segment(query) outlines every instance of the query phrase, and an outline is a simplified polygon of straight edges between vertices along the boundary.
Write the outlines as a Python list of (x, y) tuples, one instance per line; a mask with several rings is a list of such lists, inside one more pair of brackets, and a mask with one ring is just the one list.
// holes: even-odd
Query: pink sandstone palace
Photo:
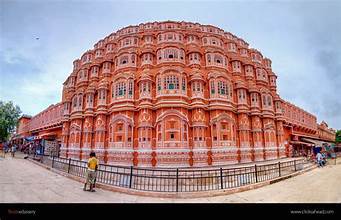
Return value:
[(22, 138), (32, 135), (39, 139), (49, 139), (60, 143), (60, 156), (83, 160), (87, 159), (90, 151), (95, 151), (101, 162), (116, 165), (148, 167), (198, 167), (214, 165), (233, 164), (274, 159), (292, 156), (294, 150), (324, 141), (333, 142), (336, 133), (323, 121), (319, 126), (315, 116), (281, 99), (276, 90), (277, 75), (271, 69), (271, 60), (265, 57), (257, 50), (249, 47), (248, 43), (228, 32), (210, 25), (203, 25), (196, 23), (167, 21), (149, 23), (126, 27), (98, 41), (91, 50), (86, 51), (81, 57), (73, 62), (73, 70), (64, 83), (61, 102), (48, 108), (34, 117), (23, 116), (20, 120), (18, 135)]

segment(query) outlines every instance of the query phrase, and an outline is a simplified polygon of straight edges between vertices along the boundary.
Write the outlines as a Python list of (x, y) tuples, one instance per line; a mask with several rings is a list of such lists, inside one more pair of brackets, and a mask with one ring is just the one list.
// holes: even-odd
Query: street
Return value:
[(341, 158), (336, 165), (329, 165), (323, 168), (317, 168), (297, 176), (269, 185), (256, 189), (228, 195), (202, 198), (182, 199), (146, 197), (108, 191), (96, 188), (96, 192), (86, 192), (82, 190), (83, 184), (45, 169), (25, 159), (20, 154), (13, 158), (8, 153), (5, 158), (0, 157), (1, 176), (0, 177), (0, 203), (167, 203), (171, 202), (180, 203), (251, 203), (341, 203)]

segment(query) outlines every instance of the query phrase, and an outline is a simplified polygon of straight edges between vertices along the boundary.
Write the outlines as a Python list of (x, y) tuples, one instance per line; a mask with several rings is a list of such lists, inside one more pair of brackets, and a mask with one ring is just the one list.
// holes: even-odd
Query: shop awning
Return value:
[(308, 138), (301, 138), (301, 140), (306, 141), (312, 143), (316, 146), (322, 146), (324, 144), (328, 143), (328, 142), (317, 140), (312, 139)]
[(298, 141), (291, 141), (288, 143), (293, 144), (299, 144), (304, 145), (309, 147), (313, 146), (313, 144), (308, 142)]
[(56, 133), (54, 132), (52, 132), (50, 133), (41, 134), (40, 137), (42, 138), (43, 137), (52, 136), (56, 136)]
[(31, 137), (26, 137), (25, 140), (27, 141), (31, 141), (41, 139), (39, 136), (29, 136)]

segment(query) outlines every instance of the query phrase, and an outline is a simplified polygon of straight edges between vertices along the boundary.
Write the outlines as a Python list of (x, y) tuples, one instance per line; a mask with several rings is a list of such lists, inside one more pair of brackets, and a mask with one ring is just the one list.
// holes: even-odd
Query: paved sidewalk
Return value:
[(160, 203), (173, 202), (188, 203), (186, 202), (205, 203), (211, 202), (220, 203), (261, 203), (265, 202), (274, 203), (318, 203), (320, 202), (341, 203), (341, 159), (339, 159), (338, 164), (316, 169), (289, 179), (257, 189), (223, 196), (187, 199), (156, 198), (131, 195), (99, 189), (94, 193), (82, 191), (83, 184), (52, 172), (41, 167), (27, 160), (23, 159), (21, 154), (16, 158), (11, 158), (8, 153), (5, 158), (0, 158), (0, 165), (1, 169), (0, 178), (0, 203), (29, 203), (33, 202), (38, 203), (58, 203), (62, 202), (69, 203), (85, 203), (89, 202), (104, 203)]

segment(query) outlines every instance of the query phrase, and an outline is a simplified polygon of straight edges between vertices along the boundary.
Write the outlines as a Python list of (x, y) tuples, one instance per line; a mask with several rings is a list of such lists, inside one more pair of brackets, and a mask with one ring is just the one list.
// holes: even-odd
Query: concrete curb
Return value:
[[(299, 175), (317, 168), (316, 164), (299, 171), (270, 180), (265, 181), (253, 184), (242, 186), (240, 187), (221, 190), (204, 191), (196, 192), (157, 192), (141, 191), (133, 189), (113, 186), (101, 183), (96, 183), (96, 188), (100, 188), (105, 190), (133, 195), (140, 196), (150, 197), (167, 198), (192, 198), (211, 197), (227, 195), (235, 193), (259, 188), (268, 185), (290, 178)], [(77, 181), (83, 183), (85, 182), (84, 178), (73, 175), (50, 167), (46, 165), (36, 161), (29, 158), (28, 160), (46, 169), (63, 176)]]

